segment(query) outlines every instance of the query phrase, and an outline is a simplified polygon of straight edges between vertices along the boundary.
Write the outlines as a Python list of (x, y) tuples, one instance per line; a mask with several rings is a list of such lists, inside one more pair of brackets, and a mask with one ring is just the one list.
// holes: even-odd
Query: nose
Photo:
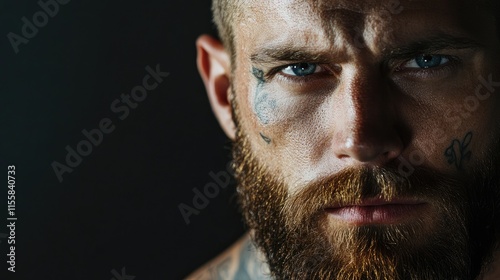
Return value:
[(357, 163), (369, 163), (379, 165), (383, 165), (397, 158), (403, 152), (403, 143), (397, 128), (397, 102), (395, 96), (391, 93), (390, 86), (380, 71), (375, 70), (345, 67), (342, 72), (335, 103), (336, 112), (333, 142), (335, 156), (340, 159)]

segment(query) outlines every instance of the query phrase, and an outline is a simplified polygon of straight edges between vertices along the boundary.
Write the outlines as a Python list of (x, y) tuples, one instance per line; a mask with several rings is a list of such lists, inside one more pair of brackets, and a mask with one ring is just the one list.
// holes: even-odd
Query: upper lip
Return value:
[(385, 200), (380, 198), (370, 198), (366, 199), (363, 199), (361, 202), (357, 203), (349, 203), (343, 204), (333, 205), (327, 208), (331, 209), (349, 207), (366, 207), (372, 206), (395, 205), (413, 205), (424, 204), (425, 202), (421, 200), (404, 198), (398, 198), (389, 200)]

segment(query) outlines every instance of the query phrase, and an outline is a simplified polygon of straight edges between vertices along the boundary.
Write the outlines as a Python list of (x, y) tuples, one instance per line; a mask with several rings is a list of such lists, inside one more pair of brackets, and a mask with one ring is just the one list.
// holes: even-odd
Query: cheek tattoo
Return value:
[(458, 139), (454, 139), (451, 144), (446, 150), (444, 154), (447, 158), (449, 165), (454, 164), (458, 170), (462, 170), (463, 162), (466, 160), (470, 160), (471, 155), (471, 151), (468, 150), (468, 147), (472, 139), (472, 132), (468, 132), (461, 141)]
[(263, 70), (253, 67), (252, 69), (252, 73), (255, 78), (259, 81), (259, 86), (264, 83), (265, 83), (264, 75)]
[(272, 110), (276, 108), (276, 100), (270, 98), (270, 94), (264, 91), (263, 87), (265, 83), (264, 74), (262, 70), (254, 67), (252, 71), (253, 76), (258, 80), (258, 83), (254, 99), (254, 111), (261, 123), (268, 124), (270, 120), (270, 115)]

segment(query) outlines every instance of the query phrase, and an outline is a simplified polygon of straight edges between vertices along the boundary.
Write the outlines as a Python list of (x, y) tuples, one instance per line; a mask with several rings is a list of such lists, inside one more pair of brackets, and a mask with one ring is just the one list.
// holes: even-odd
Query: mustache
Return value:
[(389, 201), (402, 198), (422, 200), (428, 202), (445, 199), (457, 200), (463, 193), (452, 190), (461, 184), (458, 181), (431, 169), (423, 167), (418, 169), (409, 178), (398, 173), (395, 168), (387, 167), (365, 166), (345, 169), (334, 175), (311, 182), (295, 193), (289, 194), (282, 207), (282, 214), (285, 218), (286, 226), (293, 228), (301, 227), (308, 221), (314, 221), (312, 217), (321, 215), (326, 208), (360, 204), (363, 200), (375, 198)]

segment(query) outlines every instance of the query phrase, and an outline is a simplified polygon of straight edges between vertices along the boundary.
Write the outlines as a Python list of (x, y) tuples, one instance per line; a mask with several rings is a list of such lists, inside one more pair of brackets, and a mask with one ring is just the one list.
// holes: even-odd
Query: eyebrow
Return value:
[(479, 42), (473, 39), (464, 37), (457, 37), (447, 34), (442, 34), (425, 39), (412, 42), (403, 46), (384, 51), (384, 56), (388, 59), (410, 58), (422, 54), (436, 54), (440, 51), (445, 50), (476, 49), (485, 48), (485, 46)]
[(323, 51), (313, 50), (302, 48), (297, 48), (293, 46), (283, 45), (285, 46), (271, 47), (266, 47), (258, 49), (257, 51), (250, 56), (252, 63), (259, 64), (269, 64), (276, 61), (307, 62), (313, 63), (317, 63), (324, 62), (331, 60), (332, 56), (328, 51)]
[[(472, 49), (484, 48), (485, 46), (477, 41), (466, 37), (457, 37), (447, 34), (441, 34), (421, 40), (417, 40), (402, 46), (383, 50), (383, 56), (386, 60), (410, 58), (422, 54), (435, 54), (440, 51), (445, 50)], [(335, 56), (331, 50), (311, 50), (310, 48), (298, 47), (287, 45), (280, 46), (264, 47), (259, 49), (250, 56), (251, 62), (255, 64), (270, 64), (281, 61), (318, 63), (325, 63), (329, 61)]]

